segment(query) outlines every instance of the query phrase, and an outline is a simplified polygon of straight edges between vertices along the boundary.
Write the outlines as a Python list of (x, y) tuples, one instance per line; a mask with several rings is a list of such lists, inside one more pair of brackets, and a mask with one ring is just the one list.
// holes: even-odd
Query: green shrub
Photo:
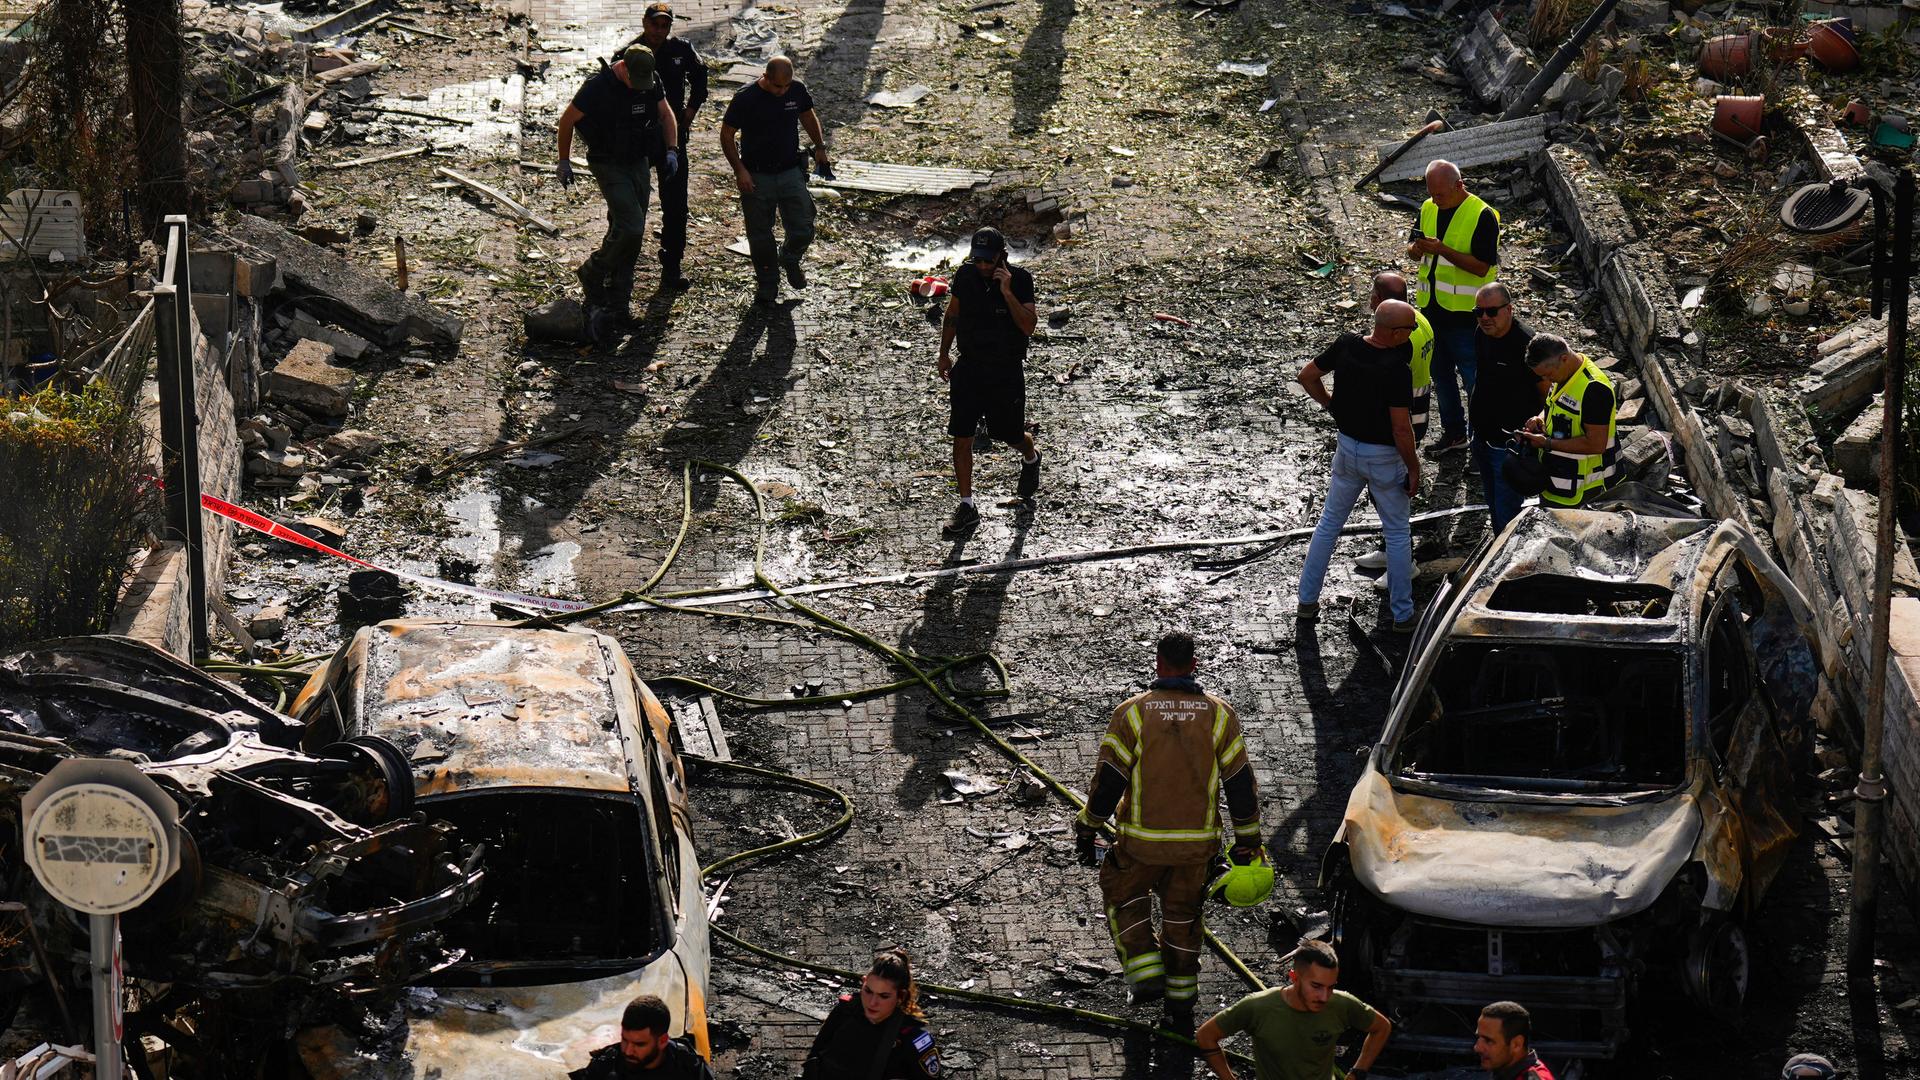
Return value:
[(132, 412), (105, 387), (95, 385), (78, 393), (50, 390), (0, 400), (0, 649), (49, 637), (106, 631), (125, 579), (156, 518), (160, 503), (149, 440)]

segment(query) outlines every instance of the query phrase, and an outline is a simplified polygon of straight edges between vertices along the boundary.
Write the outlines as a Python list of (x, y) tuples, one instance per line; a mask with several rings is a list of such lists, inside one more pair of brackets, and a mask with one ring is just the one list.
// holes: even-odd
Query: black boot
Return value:
[(661, 266), (660, 290), (670, 292), (684, 292), (691, 288), (692, 281), (683, 275), (680, 260), (676, 259), (671, 261), (663, 260)]

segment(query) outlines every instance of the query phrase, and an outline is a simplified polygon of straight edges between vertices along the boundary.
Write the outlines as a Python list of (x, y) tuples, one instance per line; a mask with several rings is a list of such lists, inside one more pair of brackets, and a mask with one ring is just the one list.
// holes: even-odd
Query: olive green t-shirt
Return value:
[(1226, 1036), (1244, 1032), (1252, 1037), (1257, 1080), (1330, 1080), (1333, 1074), (1336, 1043), (1345, 1032), (1371, 1029), (1377, 1014), (1371, 1007), (1350, 994), (1336, 989), (1325, 1007), (1317, 1013), (1295, 1010), (1284, 998), (1284, 986), (1249, 994), (1217, 1016), (1214, 1021)]

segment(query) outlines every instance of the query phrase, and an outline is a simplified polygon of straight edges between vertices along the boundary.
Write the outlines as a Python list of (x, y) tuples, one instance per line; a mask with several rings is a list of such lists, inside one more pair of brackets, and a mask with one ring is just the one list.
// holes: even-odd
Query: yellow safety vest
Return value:
[(1434, 333), (1431, 324), (1424, 314), (1416, 311), (1417, 324), (1409, 339), (1412, 351), (1412, 362), (1413, 395), (1410, 416), (1413, 433), (1417, 443), (1422, 438), (1427, 426), (1432, 379), (1431, 366), (1434, 349)]
[[(1471, 311), (1475, 306), (1475, 296), (1479, 289), (1495, 280), (1498, 266), (1490, 266), (1484, 275), (1471, 274), (1440, 255), (1424, 256), (1419, 264), (1416, 307), (1425, 308), (1434, 300), (1443, 309), (1451, 311)], [(1474, 235), (1483, 212), (1492, 214), (1497, 226), (1500, 214), (1477, 196), (1469, 194), (1456, 209), (1443, 238), (1437, 235), (1438, 207), (1431, 198), (1424, 202), (1419, 216), (1422, 236), (1441, 239), (1445, 245), (1457, 251), (1471, 253)]]
[[(1607, 438), (1603, 449), (1597, 454), (1584, 455), (1548, 449), (1546, 456), (1549, 485), (1540, 494), (1544, 503), (1575, 508), (1610, 483), (1614, 473), (1616, 456), (1615, 421), (1618, 405), (1617, 397), (1607, 419)], [(1589, 384), (1597, 383), (1613, 391), (1611, 380), (1587, 358), (1581, 355), (1581, 368), (1549, 395), (1545, 415), (1547, 436), (1558, 439), (1580, 437), (1585, 430), (1581, 415), (1582, 401)]]

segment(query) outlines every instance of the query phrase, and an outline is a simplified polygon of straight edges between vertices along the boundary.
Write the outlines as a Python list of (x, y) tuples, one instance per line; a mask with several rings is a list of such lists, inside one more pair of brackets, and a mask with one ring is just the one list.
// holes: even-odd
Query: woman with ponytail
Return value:
[(931, 1080), (940, 1076), (940, 1063), (931, 1033), (926, 1028), (906, 949), (896, 947), (877, 953), (857, 994), (842, 994), (824, 1023), (803, 1066), (803, 1080)]

